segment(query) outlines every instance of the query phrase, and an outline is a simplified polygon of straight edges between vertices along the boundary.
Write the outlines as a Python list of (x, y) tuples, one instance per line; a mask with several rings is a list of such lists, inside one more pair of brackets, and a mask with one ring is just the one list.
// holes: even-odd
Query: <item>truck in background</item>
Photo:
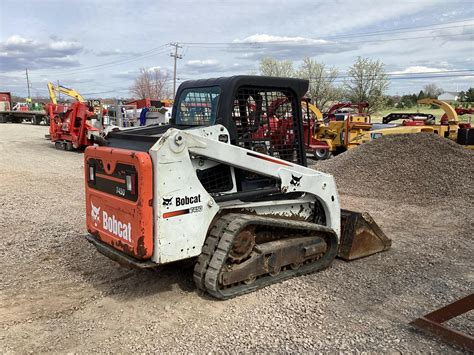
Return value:
[(5, 123), (9, 122), (14, 123), (20, 123), (24, 120), (30, 121), (32, 124), (39, 125), (43, 121), (47, 124), (49, 124), (49, 121), (45, 111), (40, 104), (24, 103), (18, 103), (13, 105), (11, 93), (9, 92), (0, 92), (0, 123)]

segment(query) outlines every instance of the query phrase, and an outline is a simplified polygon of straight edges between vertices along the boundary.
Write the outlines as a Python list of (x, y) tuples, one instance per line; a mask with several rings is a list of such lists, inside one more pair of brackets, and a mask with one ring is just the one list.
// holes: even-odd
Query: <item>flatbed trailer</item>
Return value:
[(0, 111), (0, 123), (5, 123), (9, 122), (16, 123), (20, 123), (24, 120), (29, 120), (32, 124), (39, 125), (43, 120), (49, 126), (49, 120), (47, 116), (45, 111)]
[(24, 120), (29, 120), (33, 124), (38, 125), (44, 120), (47, 125), (49, 125), (49, 119), (45, 110), (21, 110), (21, 108), (18, 110), (14, 110), (14, 108), (12, 100), (12, 96), (10, 92), (0, 92), (0, 123), (5, 123), (9, 122), (16, 123), (20, 123)]

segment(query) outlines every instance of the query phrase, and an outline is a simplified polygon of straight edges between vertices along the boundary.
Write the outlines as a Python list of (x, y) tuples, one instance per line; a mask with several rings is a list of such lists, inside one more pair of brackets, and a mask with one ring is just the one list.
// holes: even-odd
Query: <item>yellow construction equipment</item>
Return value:
[(57, 103), (56, 92), (66, 95), (75, 99), (80, 102), (81, 102), (85, 103), (86, 101), (76, 90), (64, 87), (65, 86), (57, 85), (52, 84), (54, 83), (48, 82), (48, 89), (50, 97), (52, 103), (56, 105)]
[(323, 160), (329, 158), (332, 154), (336, 154), (353, 148), (361, 144), (371, 140), (371, 136), (364, 134), (372, 129), (371, 119), (369, 115), (362, 112), (363, 108), (367, 106), (363, 104), (354, 105), (350, 103), (336, 103), (337, 109), (344, 108), (353, 108), (357, 107), (357, 113), (347, 113), (343, 115), (343, 119), (338, 119), (331, 110), (333, 118), (326, 123), (323, 119), (318, 121), (311, 127), (312, 135), (309, 140), (305, 134), (307, 152), (313, 153), (314, 157), (319, 160)]
[[(307, 149), (308, 152), (314, 153), (314, 157), (319, 160), (327, 159), (332, 155), (351, 149), (361, 144), (385, 135), (422, 133), (420, 132), (437, 134), (441, 137), (449, 139), (462, 145), (468, 149), (474, 149), (474, 130), (469, 122), (460, 122), (458, 112), (471, 112), (471, 110), (461, 109), (456, 109), (444, 101), (430, 98), (419, 100), (417, 104), (433, 105), (442, 109), (445, 113), (441, 119), (441, 123), (436, 123), (433, 115), (420, 114), (420, 117), (405, 119), (402, 124), (394, 126), (386, 126), (376, 130), (370, 120), (370, 116), (362, 113), (360, 107), (357, 114), (346, 114), (342, 116), (344, 120), (332, 120), (324, 124), (315, 124), (311, 138), (307, 143), (305, 134), (305, 142), (313, 149)], [(349, 104), (339, 103), (338, 107), (350, 107)], [(404, 113), (399, 115), (404, 118)], [(406, 114), (407, 117), (412, 114)]]
[(435, 132), (439, 135), (450, 139), (454, 141), (458, 141), (458, 132), (460, 125), (458, 115), (454, 108), (446, 102), (435, 99), (427, 98), (416, 101), (418, 104), (431, 105), (437, 106), (442, 109), (445, 113), (447, 117), (447, 122), (442, 122), (438, 124), (433, 125)]
[[(400, 125), (394, 126), (396, 127), (385, 128), (368, 132), (372, 138), (377, 138), (382, 135), (412, 133), (426, 132), (436, 134), (443, 138), (447, 138), (463, 146), (468, 149), (474, 149), (474, 128), (471, 128), (471, 124), (467, 122), (460, 122), (457, 110), (448, 103), (437, 99), (426, 98), (417, 101), (418, 104), (427, 105), (433, 105), (438, 107), (444, 111), (444, 114), (439, 123), (429, 119), (414, 120), (406, 120)], [(471, 111), (462, 109), (458, 111)]]

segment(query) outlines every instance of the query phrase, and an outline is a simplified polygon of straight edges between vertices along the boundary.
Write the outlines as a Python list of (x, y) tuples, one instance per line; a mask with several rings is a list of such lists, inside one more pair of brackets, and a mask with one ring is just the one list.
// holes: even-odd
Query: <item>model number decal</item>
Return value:
[(200, 206), (192, 207), (189, 208), (189, 213), (197, 213), (202, 211), (203, 210), (203, 206), (201, 204)]
[(122, 187), (117, 186), (116, 189), (116, 193), (122, 196), (125, 196), (126, 192), (124, 188)]

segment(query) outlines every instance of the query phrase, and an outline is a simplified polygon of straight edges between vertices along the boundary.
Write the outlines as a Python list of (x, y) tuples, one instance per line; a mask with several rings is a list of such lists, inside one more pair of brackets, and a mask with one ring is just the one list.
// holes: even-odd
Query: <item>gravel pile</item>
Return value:
[(453, 198), (465, 198), (469, 200), (474, 198), (472, 186), (474, 174), (474, 153), (451, 141), (432, 134), (421, 133), (417, 134), (392, 135), (383, 137), (346, 152), (329, 160), (318, 162), (312, 168), (335, 175), (339, 192), (346, 194), (408, 202), (409, 203), (429, 203), (436, 199)]

